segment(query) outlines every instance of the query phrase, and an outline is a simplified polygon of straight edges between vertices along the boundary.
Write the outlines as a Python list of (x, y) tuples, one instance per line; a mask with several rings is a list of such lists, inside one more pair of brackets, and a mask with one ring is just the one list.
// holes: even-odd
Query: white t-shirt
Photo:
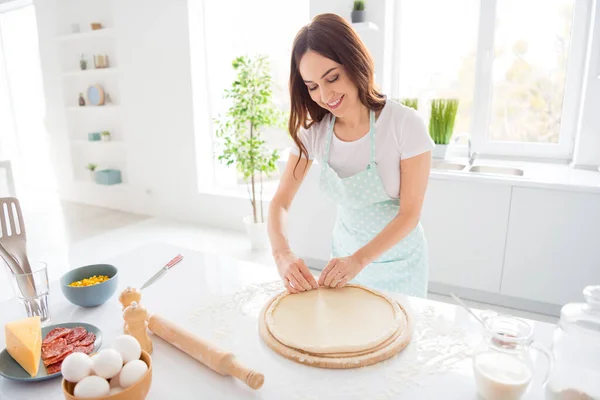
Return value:
[[(432, 150), (436, 146), (430, 137), (424, 121), (415, 110), (388, 99), (375, 124), (375, 160), (377, 164), (377, 170), (382, 181), (386, 192), (390, 198), (399, 198), (400, 186), (400, 160), (410, 158)], [(370, 135), (366, 134), (358, 140), (347, 142), (341, 140), (334, 134), (330, 145), (329, 166), (342, 178), (348, 177), (366, 169), (370, 159)], [(326, 140), (331, 119), (331, 113), (320, 122), (314, 124), (308, 129), (301, 129), (298, 136), (306, 148), (310, 160), (315, 160), (322, 165)], [(294, 144), (291, 150), (292, 154), (299, 155), (299, 148)]]

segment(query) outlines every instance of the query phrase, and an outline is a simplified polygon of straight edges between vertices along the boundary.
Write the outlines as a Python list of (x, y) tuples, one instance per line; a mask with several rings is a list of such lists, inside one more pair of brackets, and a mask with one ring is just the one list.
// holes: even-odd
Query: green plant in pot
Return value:
[(240, 56), (231, 63), (236, 73), (236, 77), (230, 88), (225, 91), (225, 98), (230, 101), (230, 107), (224, 116), (220, 116), (215, 121), (217, 126), (216, 135), (218, 140), (219, 150), (218, 160), (228, 166), (234, 165), (247, 184), (250, 202), (253, 214), (243, 219), (254, 250), (268, 249), (268, 242), (262, 198), (263, 180), (277, 170), (276, 162), (279, 157), (278, 151), (270, 149), (261, 136), (261, 129), (268, 127), (284, 127), (283, 113), (276, 108), (272, 100), (272, 89), (273, 85), (267, 57), (260, 55), (254, 57)]
[(433, 154), (433, 158), (444, 158), (453, 133), (454, 125), (459, 103), (458, 99), (434, 99), (431, 103), (431, 109), (429, 125), (429, 132), (431, 137), (436, 145)]
[(92, 181), (94, 178), (94, 171), (97, 169), (98, 165), (99, 164), (92, 163), (88, 163), (86, 167), (89, 170)]
[(414, 109), (414, 110), (418, 110), (418, 99), (416, 98), (404, 98), (400, 100), (401, 104)]
[(82, 70), (86, 70), (87, 68), (87, 60), (85, 58), (84, 54), (81, 54), (80, 63), (80, 69)]
[(351, 13), (351, 17), (352, 23), (356, 23), (365, 22), (366, 18), (365, 11), (365, 4), (364, 0), (355, 0), (353, 4), (353, 9)]

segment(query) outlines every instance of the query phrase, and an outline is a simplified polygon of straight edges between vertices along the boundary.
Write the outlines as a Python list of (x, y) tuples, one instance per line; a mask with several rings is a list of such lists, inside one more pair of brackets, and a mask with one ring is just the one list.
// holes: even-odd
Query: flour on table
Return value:
[(248, 285), (241, 290), (230, 295), (211, 296), (195, 311), (189, 317), (191, 321), (212, 328), (213, 339), (219, 341), (227, 340), (233, 332), (231, 324), (235, 322), (235, 318), (247, 315), (258, 315), (261, 309), (268, 299), (284, 290), (281, 280), (271, 282)]
[[(412, 340), (408, 347), (394, 357), (371, 366), (344, 370), (332, 370), (323, 377), (322, 369), (305, 366), (305, 378), (310, 384), (300, 384), (297, 376), (290, 375), (288, 370), (281, 368), (271, 371), (263, 389), (267, 389), (273, 393), (286, 393), (285, 399), (294, 400), (309, 400), (330, 398), (387, 400), (396, 398), (400, 395), (430, 384), (433, 377), (451, 371), (472, 355), (475, 343), (472, 336), (467, 336), (467, 331), (456, 324), (433, 306), (429, 305), (411, 304), (411, 310), (414, 317), (414, 328)], [(228, 295), (211, 297), (198, 308), (190, 317), (191, 321), (205, 327), (210, 327), (214, 340), (222, 344), (228, 340), (235, 340), (236, 325), (242, 318), (257, 315), (268, 300), (284, 290), (280, 280), (262, 284), (250, 285), (235, 293)], [(237, 350), (248, 352), (248, 357), (258, 349), (245, 347)], [(319, 387), (319, 393), (315, 393), (315, 387)]]

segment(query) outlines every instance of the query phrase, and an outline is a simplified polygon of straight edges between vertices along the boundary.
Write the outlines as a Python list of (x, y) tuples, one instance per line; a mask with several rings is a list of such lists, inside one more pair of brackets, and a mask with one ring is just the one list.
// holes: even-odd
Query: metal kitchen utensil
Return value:
[[(11, 259), (15, 261), (20, 270), (17, 274), (26, 274), (26, 283), (21, 283), (20, 291), (29, 297), (34, 298), (36, 295), (35, 281), (31, 274), (32, 270), (27, 256), (26, 241), (26, 233), (24, 221), (18, 198), (10, 197), (0, 198), (0, 227), (1, 231), (0, 244), (6, 253), (1, 256), (10, 267)], [(32, 311), (35, 315), (40, 311), (34, 303)], [(13, 265), (12, 270), (16, 267)]]
[(183, 255), (179, 254), (171, 260), (164, 266), (145, 283), (143, 285), (140, 290), (142, 290), (155, 282), (159, 279), (172, 267), (178, 263), (183, 259)]
[(0, 239), (0, 243), (15, 260), (20, 267), (23, 273), (31, 273), (31, 268), (27, 257), (26, 240), (26, 233), (24, 221), (21, 210), (19, 200), (13, 197), (8, 197), (4, 198), (0, 198), (0, 223), (2, 235)]
[(23, 272), (20, 267), (16, 261), (0, 243), (0, 256), (4, 261), (7, 265), (13, 274), (17, 275), (18, 274), (22, 274)]
[(450, 293), (451, 297), (462, 307), (470, 314), (485, 328), (486, 326), (483, 320), (472, 311), (458, 296), (453, 293)]

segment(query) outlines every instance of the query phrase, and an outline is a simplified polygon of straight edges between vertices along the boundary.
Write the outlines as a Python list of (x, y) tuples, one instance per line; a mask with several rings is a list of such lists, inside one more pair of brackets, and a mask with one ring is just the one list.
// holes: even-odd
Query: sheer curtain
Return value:
[(34, 6), (9, 7), (20, 2), (5, 4), (0, 3), (0, 158), (12, 161), (17, 187), (36, 190), (56, 189), (56, 184), (49, 152), (49, 138), (44, 125), (45, 104), (38, 44), (37, 24)]

